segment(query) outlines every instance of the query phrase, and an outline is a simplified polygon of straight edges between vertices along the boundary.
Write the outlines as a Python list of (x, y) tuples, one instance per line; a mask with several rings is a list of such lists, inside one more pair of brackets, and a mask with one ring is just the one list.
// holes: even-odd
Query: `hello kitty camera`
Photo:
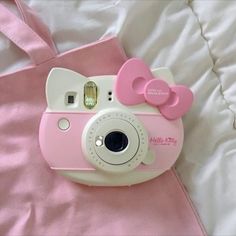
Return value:
[(190, 108), (193, 100), (192, 92), (184, 86), (178, 86), (174, 84), (173, 77), (168, 68), (160, 68), (150, 71), (143, 61), (134, 58), (127, 61), (116, 75), (93, 76), (88, 78), (70, 70), (62, 68), (56, 68), (52, 69), (47, 79), (46, 92), (48, 107), (42, 116), (39, 133), (40, 146), (43, 155), (50, 167), (71, 180), (88, 185), (103, 186), (122, 186), (140, 183), (158, 176), (172, 167), (178, 157), (183, 144), (183, 128), (181, 118)]

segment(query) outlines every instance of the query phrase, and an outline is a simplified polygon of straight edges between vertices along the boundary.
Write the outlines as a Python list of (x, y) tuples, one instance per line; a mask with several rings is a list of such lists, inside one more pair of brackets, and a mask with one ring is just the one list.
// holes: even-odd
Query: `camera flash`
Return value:
[(84, 104), (86, 108), (91, 109), (97, 104), (97, 85), (92, 81), (90, 81), (86, 83), (84, 87)]

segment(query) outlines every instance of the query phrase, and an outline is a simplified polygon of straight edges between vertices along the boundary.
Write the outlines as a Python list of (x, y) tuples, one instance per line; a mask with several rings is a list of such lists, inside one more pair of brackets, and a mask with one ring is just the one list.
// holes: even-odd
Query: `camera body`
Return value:
[[(179, 155), (183, 144), (183, 127), (181, 118), (171, 120), (164, 117), (157, 108), (144, 102), (134, 105), (125, 105), (119, 101), (116, 91), (116, 82), (117, 76), (113, 75), (86, 77), (80, 74), (70, 70), (62, 68), (53, 68), (48, 77), (46, 87), (46, 95), (48, 107), (42, 116), (39, 133), (39, 140), (42, 153), (50, 168), (73, 181), (88, 185), (103, 186), (123, 186), (137, 184), (151, 179), (158, 176), (172, 167)], [(165, 80), (170, 85), (174, 85), (173, 77), (168, 68), (159, 68), (152, 71), (154, 77)]]

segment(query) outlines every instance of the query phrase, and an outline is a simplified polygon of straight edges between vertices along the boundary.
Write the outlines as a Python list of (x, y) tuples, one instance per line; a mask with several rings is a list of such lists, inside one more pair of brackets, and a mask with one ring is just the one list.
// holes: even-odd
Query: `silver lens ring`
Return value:
[[(95, 168), (108, 172), (118, 173), (131, 171), (137, 167), (144, 159), (147, 153), (148, 147), (148, 136), (146, 131), (141, 122), (130, 112), (119, 109), (108, 109), (100, 112), (95, 115), (89, 120), (84, 129), (82, 136), (82, 149), (84, 154), (86, 158)], [(106, 137), (113, 132), (118, 132), (123, 134), (127, 137), (128, 141), (127, 147), (117, 152), (110, 151), (107, 147), (104, 142)], [(101, 145), (96, 145), (97, 142)]]

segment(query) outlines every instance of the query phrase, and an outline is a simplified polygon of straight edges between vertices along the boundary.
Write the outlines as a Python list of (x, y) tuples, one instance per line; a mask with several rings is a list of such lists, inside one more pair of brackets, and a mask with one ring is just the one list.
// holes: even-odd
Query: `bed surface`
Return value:
[[(74, 0), (66, 1), (53, 0), (49, 1), (27, 0), (26, 2), (37, 11), (44, 21), (49, 26), (60, 53), (73, 48), (78, 47), (110, 35), (117, 35), (129, 56), (143, 58), (151, 67), (168, 66), (173, 72), (176, 82), (190, 86), (195, 95), (194, 105), (189, 113), (184, 117), (185, 139), (184, 147), (176, 166), (178, 172), (185, 185), (209, 235), (235, 235), (236, 231), (236, 130), (236, 55), (236, 1), (158, 1), (154, 0), (144, 1), (119, 0), (97, 1)], [(28, 64), (29, 62), (26, 56), (0, 34), (0, 73), (11, 72)], [(9, 7), (16, 10), (8, 3)]]

